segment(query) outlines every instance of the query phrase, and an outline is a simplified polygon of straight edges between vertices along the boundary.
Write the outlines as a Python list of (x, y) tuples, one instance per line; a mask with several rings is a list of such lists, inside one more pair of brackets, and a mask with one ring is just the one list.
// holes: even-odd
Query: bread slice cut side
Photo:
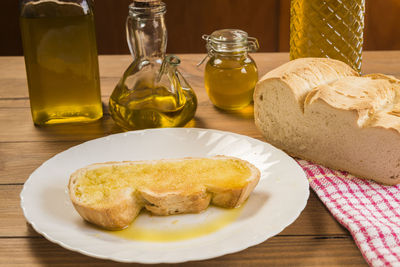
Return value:
[(69, 186), (69, 194), (74, 207), (83, 218), (88, 221), (104, 228), (113, 230), (126, 228), (136, 217), (143, 207), (155, 215), (166, 215), (184, 213), (197, 213), (207, 208), (210, 203), (226, 208), (232, 208), (240, 206), (247, 198), (257, 184), (260, 178), (260, 173), (258, 169), (248, 162), (234, 157), (216, 156), (211, 158), (190, 158), (157, 160), (151, 161), (109, 162), (97, 164), (93, 164), (78, 170), (71, 175)]

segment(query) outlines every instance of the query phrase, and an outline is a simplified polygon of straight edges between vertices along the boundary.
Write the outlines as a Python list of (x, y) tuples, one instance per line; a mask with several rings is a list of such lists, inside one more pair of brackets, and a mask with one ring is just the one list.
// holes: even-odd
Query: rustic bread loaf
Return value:
[(238, 207), (245, 201), (258, 183), (260, 176), (259, 170), (248, 162), (234, 157), (216, 156), (211, 158), (192, 158), (144, 161), (110, 162), (90, 165), (76, 171), (71, 175), (69, 183), (69, 192), (72, 203), (80, 215), (86, 220), (104, 228), (113, 230), (125, 228), (134, 220), (143, 207), (156, 215), (166, 215), (184, 213), (195, 213), (206, 209), (211, 203), (221, 207), (230, 208)]
[(269, 143), (284, 150), (291, 155), (318, 163), (334, 169), (347, 171), (357, 176), (390, 185), (400, 183), (400, 81), (393, 77), (380, 74), (365, 75), (361, 77), (347, 65), (337, 60), (322, 58), (304, 58), (291, 61), (266, 74), (256, 85), (254, 96), (254, 102), (255, 124)]

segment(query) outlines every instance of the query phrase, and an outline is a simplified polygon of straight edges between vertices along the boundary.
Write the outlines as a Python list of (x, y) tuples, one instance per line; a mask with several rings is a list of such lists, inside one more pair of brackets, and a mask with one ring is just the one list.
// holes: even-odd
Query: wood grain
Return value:
[(400, 49), (400, 29), (398, 20), (400, 15), (400, 1), (396, 0), (387, 0), (383, 1), (374, 0), (370, 1), (366, 1), (366, 12), (365, 29), (364, 33), (365, 37), (365, 44), (364, 46), (365, 50), (387, 50)]
[(2, 0), (0, 6), (0, 25), (4, 25), (0, 29), (1, 42), (0, 43), (0, 56), (11, 55), (22, 55), (22, 44), (19, 26), (19, 1), (11, 0)]
[[(330, 237), (325, 238), (306, 236), (302, 237), (284, 236), (278, 236), (270, 239), (269, 241), (243, 251), (209, 260), (179, 264), (179, 266), (259, 266), (366, 266), (352, 239), (346, 236)], [(18, 266), (22, 265), (33, 266), (125, 266), (127, 264), (121, 264), (110, 261), (96, 259), (74, 252), (65, 249), (42, 238), (0, 238), (0, 260), (10, 266)], [(137, 263), (128, 266), (142, 266)], [(176, 266), (171, 264), (159, 266)]]
[[(61, 125), (49, 127), (35, 127), (32, 123), (27, 99), (28, 93), (22, 58), (5, 58), (0, 65), (0, 84), (8, 84), (4, 88), (0, 87), (1, 96), (5, 98), (0, 103), (0, 109), (12, 109), (12, 116), (6, 112), (0, 112), (0, 122), (7, 126), (0, 133), (0, 142), (53, 141), (68, 141), (87, 140), (122, 131), (119, 127), (115, 125), (105, 109), (105, 118), (94, 123), (82, 125)], [(204, 83), (202, 78), (204, 66), (197, 68), (196, 64), (205, 55), (199, 54), (197, 55), (181, 55), (182, 63), (180, 70), (195, 90), (199, 100), (199, 107), (194, 120), (189, 125), (190, 127), (207, 128), (226, 130), (259, 138), (262, 138), (252, 121), (253, 112), (251, 106), (241, 111), (235, 112), (218, 111), (208, 99), (204, 87)], [(123, 72), (130, 62), (131, 56), (101, 56), (100, 61), (100, 68), (104, 105), (107, 106), (108, 98)], [(258, 65), (261, 74), (287, 61), (287, 54), (274, 54), (268, 55), (256, 54), (255, 57), (259, 59)], [(243, 127), (238, 128), (234, 123), (242, 123)], [(14, 93), (19, 97), (13, 97)]]
[[(102, 119), (93, 123), (74, 125), (59, 125), (38, 127), (33, 125), (29, 108), (25, 108), (13, 108), (8, 110), (13, 114), (5, 112), (0, 112), (0, 122), (8, 126), (0, 131), (0, 142), (27, 142), (50, 141), (84, 141), (123, 131), (112, 120), (110, 116), (106, 113)], [(217, 112), (217, 109), (206, 102), (200, 101), (197, 113), (194, 119), (186, 127), (207, 128), (230, 131), (241, 134), (249, 135), (255, 138), (262, 138), (255, 126), (252, 120), (252, 108), (251, 106), (240, 112), (224, 112), (226, 111)], [(241, 124), (240, 128), (237, 127), (236, 123)]]
[(289, 51), (290, 33), (290, 5), (291, 1), (289, 0), (282, 0), (280, 1), (279, 24), (279, 51)]
[[(247, 31), (250, 35), (258, 38), (260, 43), (260, 51), (266, 52), (289, 51), (289, 38), (290, 0), (164, 0), (167, 5), (166, 21), (169, 35), (168, 48), (168, 53), (200, 53), (205, 52), (205, 45), (201, 38), (201, 34), (210, 34), (213, 30), (225, 28), (238, 28)], [(400, 49), (400, 27), (398, 27), (398, 18), (400, 14), (400, 2), (396, 0), (372, 0), (366, 2), (365, 39), (365, 50), (385, 50)], [(125, 35), (125, 22), (128, 12), (128, 6), (133, 0), (120, 0), (116, 1), (104, 0), (96, 0), (94, 7), (97, 41), (99, 54), (128, 54), (128, 48)], [(0, 43), (0, 55), (22, 55), (22, 48), (18, 17), (19, 13), (17, 0), (1, 0), (0, 23), (5, 26), (0, 28), (0, 36), (4, 37)]]
[(279, 1), (275, 0), (262, 1), (248, 0), (189, 0), (165, 0), (168, 10), (166, 16), (167, 26), (169, 35), (167, 48), (169, 53), (193, 53), (206, 52), (205, 41), (200, 38), (204, 34), (210, 34), (214, 31), (220, 29), (241, 29), (247, 32), (251, 36), (257, 37), (261, 45), (260, 51), (278, 51), (278, 31)]
[[(366, 1), (365, 26), (364, 31), (364, 44), (363, 48), (365, 51), (372, 50), (400, 50), (400, 27), (398, 27), (398, 18), (400, 14), (400, 1), (396, 0), (388, 0), (384, 1), (373, 0), (369, 1)], [(280, 3), (279, 30), (279, 51), (289, 51), (289, 39), (290, 5), (290, 0), (282, 0)]]
[[(73, 266), (80, 265), (91, 265), (114, 266), (114, 262), (95, 259), (64, 249), (46, 240), (27, 224), (20, 207), (19, 195), (23, 185), (31, 172), (52, 156), (68, 148), (88, 140), (122, 131), (114, 123), (108, 113), (107, 106), (108, 99), (121, 74), (130, 63), (131, 57), (126, 55), (122, 56), (100, 56), (101, 84), (105, 114), (104, 118), (94, 123), (79, 125), (63, 125), (47, 127), (34, 127), (31, 118), (23, 57), (0, 57), (0, 265), (7, 266), (11, 264), (32, 266), (53, 265)], [(184, 264), (182, 266), (211, 266), (224, 265), (231, 266), (254, 265), (263, 266), (267, 265), (280, 266), (294, 265), (299, 266), (341, 266), (346, 265), (363, 266), (365, 262), (347, 230), (337, 223), (313, 192), (305, 209), (296, 221), (277, 236), (259, 245), (240, 252), (210, 260)], [(187, 126), (194, 127), (217, 129), (239, 133), (263, 140), (253, 123), (252, 106), (240, 112), (226, 112), (215, 108), (208, 99), (203, 82), (203, 66), (198, 69), (195, 65), (205, 54), (182, 54), (180, 70), (195, 90), (199, 100), (199, 105), (195, 119)], [(364, 52), (364, 73), (379, 72), (400, 76), (400, 51), (390, 51), (386, 52)], [(253, 55), (257, 63), (261, 75), (288, 60), (288, 53), (259, 53)]]
[(6, 142), (0, 143), (0, 184), (23, 184), (34, 170), (43, 163), (43, 160), (47, 160), (56, 154), (81, 143), (81, 141), (69, 142), (58, 142), (60, 141), (51, 142), (47, 141), (43, 142), (28, 142), (24, 141), (22, 142)]

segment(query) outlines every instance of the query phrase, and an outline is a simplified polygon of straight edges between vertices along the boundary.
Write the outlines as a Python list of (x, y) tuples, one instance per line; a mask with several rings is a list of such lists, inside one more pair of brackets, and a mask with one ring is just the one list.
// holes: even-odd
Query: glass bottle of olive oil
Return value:
[(88, 122), (102, 118), (102, 111), (96, 41), (95, 37), (93, 15), (90, 1), (83, 0), (69, 1), (54, 0), (28, 1), (21, 1), (21, 11), (20, 22), (25, 59), (32, 115), (34, 123), (38, 125), (74, 122)]
[(164, 16), (166, 9), (165, 3), (157, 0), (134, 0), (129, 7), (129, 14), (126, 25), (128, 44), (134, 59), (121, 78), (110, 97), (109, 104), (110, 113), (116, 123), (125, 130), (165, 127), (176, 127), (183, 126), (193, 118), (197, 107), (197, 98), (191, 87), (177, 69), (181, 61), (175, 56), (166, 54), (167, 33)]
[(304, 57), (327, 57), (337, 59), (342, 61), (353, 67), (356, 71), (361, 72), (363, 37), (365, 5), (365, 0), (351, 0), (347, 1), (337, 0), (324, 1), (316, 0), (291, 0), (290, 39), (290, 58), (293, 59)]

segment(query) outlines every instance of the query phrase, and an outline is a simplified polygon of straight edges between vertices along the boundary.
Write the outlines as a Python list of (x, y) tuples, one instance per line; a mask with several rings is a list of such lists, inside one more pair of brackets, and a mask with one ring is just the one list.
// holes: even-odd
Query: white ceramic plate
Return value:
[[(168, 128), (137, 131), (117, 134), (93, 140), (71, 148), (51, 158), (34, 171), (26, 182), (21, 193), (21, 204), (25, 217), (40, 234), (63, 247), (89, 256), (123, 262), (156, 263), (174, 263), (195, 260), (202, 260), (237, 252), (260, 243), (277, 234), (294, 221), (305, 207), (309, 194), (308, 182), (304, 173), (294, 160), (283, 152), (266, 143), (249, 137), (227, 132), (212, 130), (189, 128)], [(235, 156), (250, 162), (261, 170), (261, 180), (241, 210), (237, 212), (235, 219), (223, 227), (211, 233), (189, 239), (170, 242), (139, 241), (124, 239), (97, 229), (84, 222), (72, 206), (66, 190), (70, 174), (77, 169), (96, 162), (191, 157), (206, 157), (215, 155)], [(217, 218), (228, 211), (211, 207), (207, 211), (199, 214), (179, 215), (161, 217), (142, 214), (133, 222), (139, 226), (162, 229), (189, 227), (195, 229)]]

